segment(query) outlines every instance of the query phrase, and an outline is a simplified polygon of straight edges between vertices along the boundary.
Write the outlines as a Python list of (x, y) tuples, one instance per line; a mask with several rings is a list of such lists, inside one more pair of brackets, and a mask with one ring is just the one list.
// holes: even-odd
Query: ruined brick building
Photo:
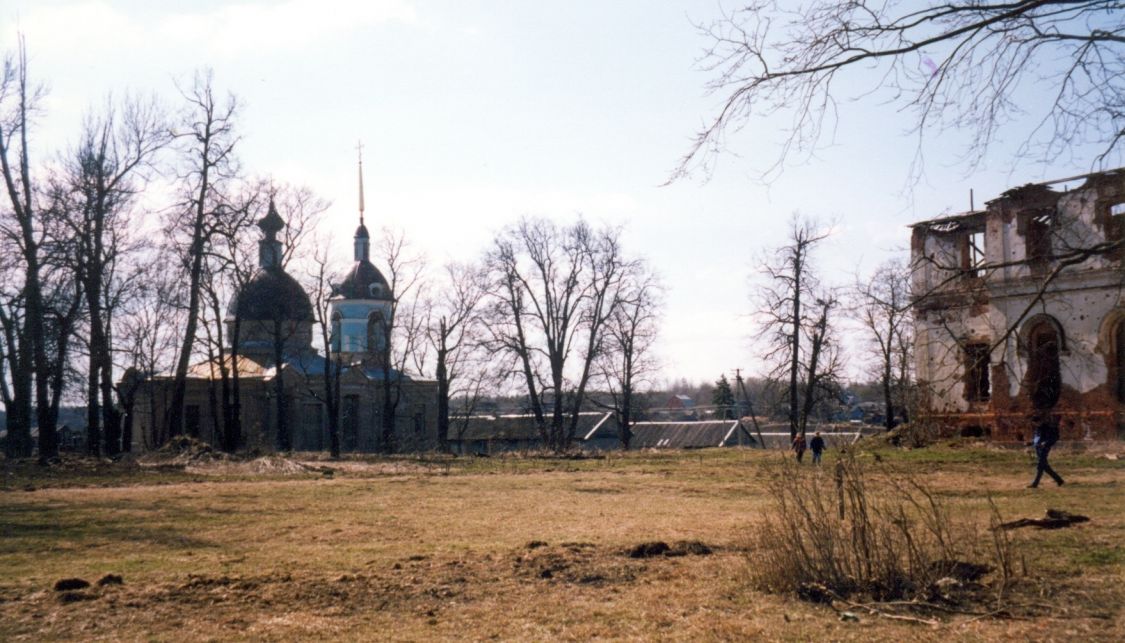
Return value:
[(912, 226), (912, 256), (916, 346), (916, 373), (922, 392), (920, 420), (933, 422), (944, 435), (979, 435), (1002, 441), (1030, 440), (1033, 417), (1047, 417), (1059, 423), (1063, 440), (1117, 439), (1125, 436), (1125, 247), (1125, 168), (1086, 176), (1011, 189), (979, 210), (917, 223)]

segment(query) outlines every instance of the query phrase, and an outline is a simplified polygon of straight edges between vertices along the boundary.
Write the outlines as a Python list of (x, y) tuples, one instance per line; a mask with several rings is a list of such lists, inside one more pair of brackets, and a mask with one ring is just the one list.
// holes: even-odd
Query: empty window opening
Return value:
[(974, 425), (963, 427), (960, 432), (960, 437), (965, 437), (980, 438), (984, 437), (990, 433), (985, 427)]
[(984, 229), (966, 233), (963, 242), (962, 249), (961, 266), (966, 276), (971, 278), (980, 277), (985, 264), (985, 236)]
[(1106, 231), (1107, 241), (1116, 241), (1125, 238), (1125, 202), (1111, 205), (1108, 209), (1108, 218)]
[(969, 401), (987, 401), (990, 397), (989, 362), (989, 345), (985, 343), (973, 343), (965, 346), (965, 399)]
[(1025, 235), (1026, 253), (1028, 261), (1040, 263), (1048, 261), (1051, 257), (1051, 235), (1053, 215), (1049, 211), (1032, 215), (1027, 218)]
[(1059, 355), (1060, 345), (1060, 338), (1055, 326), (1050, 322), (1045, 320), (1036, 324), (1028, 334), (1028, 364), (1027, 379), (1028, 389), (1034, 408), (1038, 410), (1050, 409), (1057, 403), (1061, 392), (1061, 379)]

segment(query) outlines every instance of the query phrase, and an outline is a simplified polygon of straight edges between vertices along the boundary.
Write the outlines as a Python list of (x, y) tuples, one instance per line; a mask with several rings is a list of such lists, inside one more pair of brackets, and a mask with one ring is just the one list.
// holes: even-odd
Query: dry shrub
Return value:
[[(960, 602), (981, 600), (988, 589), (996, 589), (1001, 598), (1013, 574), (1011, 544), (1005, 535), (983, 535), (973, 523), (954, 521), (932, 489), (910, 477), (863, 466), (852, 454), (843, 454), (834, 467), (812, 468), (787, 460), (779, 466), (768, 486), (773, 500), (754, 536), (755, 545), (750, 561), (752, 579), (759, 589), (779, 593), (794, 593), (807, 600), (823, 602), (854, 597), (879, 601)], [(1000, 579), (987, 588), (977, 581), (995, 570)], [(998, 520), (993, 506), (992, 522)]]

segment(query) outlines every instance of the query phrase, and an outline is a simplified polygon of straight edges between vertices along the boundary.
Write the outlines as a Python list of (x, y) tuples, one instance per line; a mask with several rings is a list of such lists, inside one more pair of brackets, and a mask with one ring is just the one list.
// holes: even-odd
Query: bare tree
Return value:
[(855, 317), (861, 325), (872, 350), (878, 380), (881, 386), (884, 405), (884, 425), (889, 430), (896, 425), (896, 404), (902, 406), (905, 388), (909, 385), (913, 338), (910, 285), (911, 275), (909, 266), (900, 259), (892, 259), (880, 265), (866, 281), (858, 279), (853, 287), (851, 308)]
[[(952, 131), (971, 133), (964, 157), (974, 168), (1011, 124), (1031, 124), (1018, 157), (1036, 155), (1045, 162), (1066, 154), (1077, 143), (1095, 143), (1103, 150), (1091, 164), (1103, 167), (1120, 157), (1120, 142), (1125, 129), (1125, 56), (1125, 16), (1118, 0), (1049, 0), (926, 2), (891, 0), (819, 0), (794, 6), (770, 0), (755, 0), (702, 28), (711, 44), (701, 65), (714, 75), (707, 88), (723, 97), (718, 113), (708, 119), (672, 178), (700, 164), (709, 169), (726, 136), (751, 119), (780, 113), (791, 117), (789, 134), (771, 171), (779, 170), (792, 153), (812, 154), (824, 134), (837, 127), (837, 104), (850, 99), (885, 100), (900, 110), (912, 110), (919, 154), (912, 173), (919, 173), (924, 134)], [(1019, 94), (1030, 90), (1050, 98), (1035, 104), (1020, 99)]]
[(31, 434), (33, 395), (33, 365), (29, 339), (25, 331), (26, 326), (25, 319), (26, 311), (20, 255), (6, 250), (15, 248), (18, 243), (5, 226), (2, 242), (5, 251), (0, 253), (0, 326), (3, 332), (3, 357), (0, 375), (0, 399), (4, 403), (6, 414), (5, 421), (8, 437), (5, 443), (6, 454), (10, 457), (27, 457), (32, 454), (34, 446)]
[[(435, 362), (435, 377), (438, 387), (438, 434), (442, 449), (446, 448), (450, 427), (450, 401), (463, 374), (463, 370), (475, 365), (476, 350), (481, 345), (480, 306), (484, 293), (484, 274), (479, 266), (454, 263), (445, 266), (445, 281), (427, 307), (426, 338), (434, 352)], [(462, 392), (463, 398), (473, 406), (479, 397), (481, 378), (475, 378), (475, 384)]]
[[(83, 319), (84, 286), (61, 256), (74, 253), (74, 239), (65, 239), (60, 242), (53, 239), (41, 247), (49, 249), (42, 265), (43, 308), (47, 358), (48, 394), (47, 422), (53, 427), (57, 424), (59, 409), (66, 389), (70, 388), (81, 380), (81, 374), (76, 370), (72, 359), (77, 331)], [(57, 225), (57, 213), (52, 212), (52, 223)]]
[(649, 376), (657, 373), (657, 362), (652, 353), (658, 333), (663, 290), (656, 276), (639, 262), (635, 268), (624, 280), (618, 304), (606, 325), (605, 347), (598, 359), (599, 370), (612, 400), (612, 408), (617, 421), (622, 448), (628, 451), (633, 435), (632, 429), (639, 404), (639, 390)]
[(136, 224), (132, 201), (146, 183), (155, 155), (167, 141), (166, 127), (156, 103), (127, 98), (118, 109), (109, 103), (101, 115), (87, 115), (79, 142), (64, 161), (62, 172), (52, 188), (66, 234), (74, 239), (74, 250), (66, 259), (82, 286), (88, 329), (87, 449), (95, 456), (104, 450), (112, 456), (121, 450), (120, 419), (113, 397), (113, 316), (122, 294), (127, 292), (128, 271), (121, 266), (124, 255), (131, 250), (130, 227)]
[(814, 314), (811, 318), (811, 326), (803, 330), (807, 333), (808, 347), (807, 360), (802, 362), (803, 390), (800, 395), (802, 403), (799, 416), (799, 435), (805, 436), (809, 419), (817, 403), (837, 397), (839, 391), (838, 378), (843, 366), (834, 331), (834, 311), (838, 306), (839, 301), (833, 292), (827, 291), (814, 300)]
[(227, 304), (252, 278), (257, 267), (257, 222), (268, 209), (272, 191), (267, 180), (242, 186), (238, 193), (227, 200), (226, 207), (217, 209), (206, 225), (205, 236), (211, 240), (202, 264), (200, 322), (206, 340), (205, 347), (212, 370), (208, 391), (213, 415), (213, 425), (218, 428), (220, 447), (227, 452), (235, 452), (242, 444), (240, 341), (243, 320), (238, 306), (229, 311)]
[(395, 431), (398, 407), (401, 401), (408, 366), (424, 361), (418, 357), (419, 350), (424, 350), (425, 342), (423, 336), (425, 317), (421, 306), (425, 258), (414, 252), (401, 231), (384, 229), (379, 245), (379, 253), (387, 264), (390, 290), (393, 295), (390, 314), (381, 325), (382, 338), (377, 358), (382, 371), (381, 384), (382, 388), (381, 443), (385, 452), (393, 452), (399, 447)]
[[(448, 432), (444, 438), (448, 449), (449, 435), (455, 436), (458, 442), (462, 442), (471, 420), (480, 407), (486, 396), (492, 389), (494, 384), (503, 378), (498, 367), (487, 359), (487, 352), (474, 351), (476, 359), (468, 360), (459, 379), (460, 384), (450, 390), (448, 405), (449, 409)], [(483, 344), (476, 347), (483, 348)]]
[[(41, 246), (44, 239), (44, 228), (38, 208), (36, 187), (31, 168), (29, 142), (33, 116), (43, 95), (42, 88), (29, 84), (26, 48), (21, 34), (17, 55), (5, 57), (0, 74), (0, 169), (10, 210), (5, 218), (6, 236), (14, 241), (20, 260), (22, 323), (20, 342), (25, 342), (30, 355), (29, 369), (16, 375), (30, 379), (34, 375), (34, 397), (39, 436), (39, 458), (42, 463), (57, 458), (58, 444), (56, 428), (51, 412), (51, 392), (52, 373), (46, 325), (47, 311), (44, 299), (41, 270), (43, 261)], [(16, 409), (16, 416), (30, 418), (30, 406), (25, 414), (22, 409)], [(21, 435), (30, 430), (19, 428), (16, 435)]]
[(238, 139), (234, 130), (237, 102), (231, 95), (221, 104), (214, 95), (211, 72), (196, 74), (192, 87), (180, 90), (186, 105), (176, 135), (181, 144), (183, 166), (179, 178), (183, 199), (173, 210), (173, 243), (179, 248), (186, 278), (187, 317), (174, 374), (172, 397), (168, 419), (169, 435), (177, 435), (183, 432), (184, 404), (188, 368), (195, 350), (200, 316), (204, 263), (211, 241), (209, 224), (226, 205), (224, 196), (225, 184), (234, 177), (237, 169), (233, 151)]
[[(329, 244), (320, 245), (313, 258), (313, 270), (308, 275), (306, 290), (312, 294), (311, 300), (315, 321), (319, 329), (320, 337), (324, 352), (322, 359), (322, 373), (320, 378), (307, 377), (308, 393), (326, 406), (330, 458), (339, 459), (341, 451), (340, 435), (339, 433), (341, 412), (340, 378), (343, 365), (341, 360), (334, 349), (332, 338), (332, 322), (329, 311), (330, 300), (333, 293), (331, 281), (333, 271), (329, 261)], [(318, 378), (321, 386), (313, 386)]]
[[(603, 348), (605, 327), (619, 304), (621, 280), (628, 270), (620, 248), (619, 230), (609, 228), (595, 230), (582, 220), (563, 229), (545, 219), (524, 219), (499, 234), (485, 259), (489, 277), (489, 344), (514, 360), (512, 372), (525, 383), (529, 401), (544, 444), (555, 451), (565, 451), (573, 440), (594, 363)], [(546, 414), (542, 396), (549, 392), (550, 418)]]
[[(138, 293), (134, 296), (124, 299), (117, 326), (119, 366), (125, 375), (116, 383), (118, 400), (123, 412), (123, 448), (128, 449), (136, 437), (147, 448), (153, 448), (165, 442), (170, 436), (164, 432), (167, 427), (159, 416), (159, 410), (168, 401), (157, 396), (166, 394), (165, 387), (151, 387), (144, 399), (147, 403), (143, 416), (136, 408), (137, 395), (148, 378), (172, 368), (175, 362), (185, 308), (179, 298), (182, 292), (177, 283), (178, 275), (165, 269), (165, 258), (158, 251), (139, 255), (135, 269)], [(132, 433), (138, 417), (145, 417), (148, 421), (139, 437)]]
[(820, 361), (820, 352), (826, 344), (830, 311), (835, 304), (835, 298), (822, 292), (811, 263), (811, 256), (817, 245), (828, 237), (829, 231), (816, 222), (794, 215), (790, 222), (788, 242), (775, 250), (762, 264), (761, 272), (765, 280), (758, 289), (756, 314), (760, 325), (759, 338), (765, 341), (765, 358), (775, 364), (771, 379), (784, 381), (791, 438), (803, 433), (812, 404), (809, 396), (825, 382), (824, 363)]

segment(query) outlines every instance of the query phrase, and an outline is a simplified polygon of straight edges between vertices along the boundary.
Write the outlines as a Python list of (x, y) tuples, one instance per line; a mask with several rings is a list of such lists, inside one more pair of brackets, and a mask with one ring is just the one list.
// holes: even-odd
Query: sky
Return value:
[(384, 0), (192, 1), (5, 0), (0, 7), (0, 51), (13, 52), (18, 31), (26, 37), (31, 76), (49, 87), (34, 146), (45, 157), (74, 142), (85, 113), (126, 92), (157, 95), (173, 111), (177, 106), (177, 83), (186, 84), (197, 69), (212, 68), (216, 87), (237, 95), (241, 106), (239, 156), (246, 171), (309, 187), (332, 204), (324, 222), (342, 262), (349, 258), (357, 213), (356, 144), (363, 141), (367, 224), (399, 228), (432, 265), (478, 258), (499, 229), (525, 214), (624, 226), (625, 249), (648, 260), (668, 287), (659, 354), (667, 380), (714, 381), (721, 374), (762, 369), (753, 344), (753, 280), (763, 252), (783, 242), (788, 219), (795, 212), (836, 222), (816, 261), (826, 280), (846, 284), (909, 247), (909, 222), (968, 209), (970, 188), (978, 205), (1014, 185), (1084, 173), (1092, 158), (1081, 154), (1047, 165), (1009, 162), (1018, 141), (999, 142), (987, 167), (970, 175), (959, 161), (956, 132), (929, 143), (924, 181), (908, 185), (908, 168), (917, 150), (910, 116), (883, 100), (841, 104), (839, 126), (814, 157), (792, 166), (766, 185), (756, 178), (776, 157), (786, 121), (759, 119), (731, 137), (714, 173), (665, 184), (695, 132), (721, 101), (703, 89), (711, 76), (698, 64), (707, 42), (695, 25), (715, 19), (723, 2), (647, 0)]

